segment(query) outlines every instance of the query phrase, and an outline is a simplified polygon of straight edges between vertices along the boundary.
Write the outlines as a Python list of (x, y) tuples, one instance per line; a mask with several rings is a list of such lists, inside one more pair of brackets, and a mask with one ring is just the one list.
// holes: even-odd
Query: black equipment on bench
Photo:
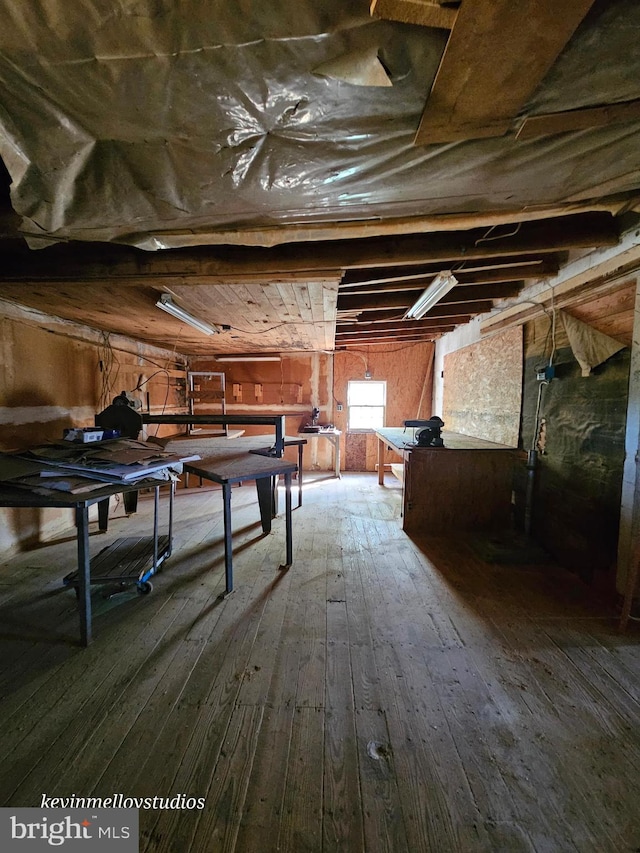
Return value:
[(444, 447), (444, 442), (441, 435), (441, 431), (444, 423), (439, 417), (435, 416), (425, 422), (424, 426), (417, 431), (416, 436), (416, 444), (420, 447)]

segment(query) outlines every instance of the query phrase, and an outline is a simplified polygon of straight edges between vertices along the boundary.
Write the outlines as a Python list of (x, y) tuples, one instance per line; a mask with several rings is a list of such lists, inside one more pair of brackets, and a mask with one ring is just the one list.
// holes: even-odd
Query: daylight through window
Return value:
[(386, 381), (377, 381), (367, 380), (365, 381), (348, 381), (348, 430), (353, 431), (370, 431), (383, 427), (385, 423)]

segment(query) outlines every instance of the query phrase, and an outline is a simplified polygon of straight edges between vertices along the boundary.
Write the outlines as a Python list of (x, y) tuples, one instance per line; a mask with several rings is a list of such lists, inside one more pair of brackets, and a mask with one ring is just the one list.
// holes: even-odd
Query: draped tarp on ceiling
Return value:
[[(412, 141), (447, 39), (447, 31), (371, 19), (368, 0), (280, 0), (276, 3), (231, 0), (0, 0), (0, 152), (12, 179), (11, 200), (31, 245), (69, 239), (128, 242), (148, 249), (193, 244), (195, 235), (275, 225), (527, 208), (633, 190), (640, 186), (639, 122), (521, 141), (508, 137), (417, 147)], [(640, 4), (633, 0), (597, 2), (537, 91), (526, 113), (548, 112), (640, 98)], [(366, 85), (327, 75), (327, 64), (348, 56), (377, 58), (392, 85)]]

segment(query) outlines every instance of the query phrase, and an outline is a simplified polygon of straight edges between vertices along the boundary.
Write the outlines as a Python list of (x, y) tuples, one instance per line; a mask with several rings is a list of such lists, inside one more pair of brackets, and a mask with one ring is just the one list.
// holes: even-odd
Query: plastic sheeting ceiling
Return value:
[[(280, 0), (276, 3), (225, 0), (0, 0), (0, 152), (12, 179), (11, 198), (31, 245), (66, 239), (126, 242), (150, 249), (181, 245), (181, 234), (305, 223), (523, 208), (562, 202), (576, 195), (627, 192), (640, 186), (639, 122), (519, 142), (512, 137), (416, 148), (413, 138), (447, 38), (446, 31), (371, 19), (368, 0)], [(597, 2), (541, 86), (526, 112), (532, 114), (640, 98), (640, 4), (633, 0)], [(326, 62), (348, 55), (378, 56), (393, 85), (359, 85), (316, 73)]]

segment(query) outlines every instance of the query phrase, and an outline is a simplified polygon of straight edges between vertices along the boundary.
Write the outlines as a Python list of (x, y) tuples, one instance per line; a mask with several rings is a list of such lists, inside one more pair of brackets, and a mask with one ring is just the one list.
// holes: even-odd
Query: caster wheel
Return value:
[(142, 595), (146, 595), (152, 592), (153, 586), (151, 582), (147, 581), (138, 585), (137, 588), (138, 593)]

